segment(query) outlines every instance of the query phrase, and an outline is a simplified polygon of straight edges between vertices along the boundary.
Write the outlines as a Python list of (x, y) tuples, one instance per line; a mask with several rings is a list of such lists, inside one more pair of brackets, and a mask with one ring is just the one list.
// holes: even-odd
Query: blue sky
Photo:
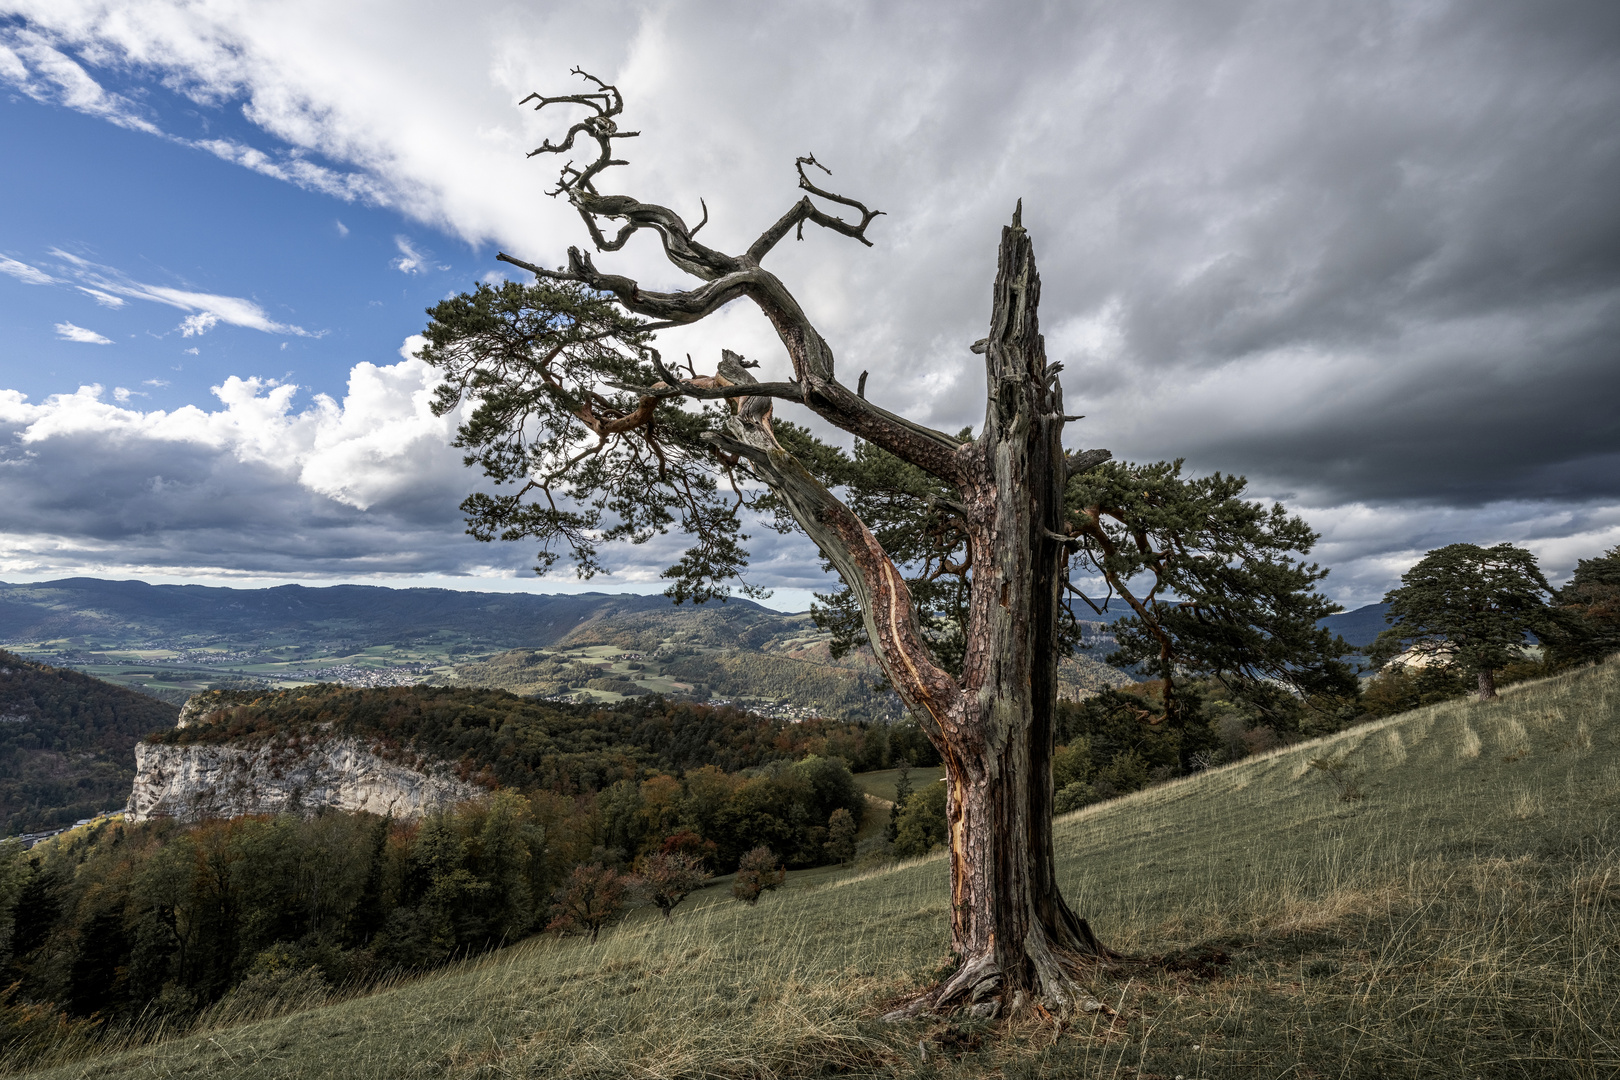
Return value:
[[(7, 328), (6, 384), (36, 400), (92, 382), (145, 394), (143, 406), (168, 409), (209, 399), (209, 388), (230, 375), (258, 374), (298, 383), (312, 392), (341, 394), (352, 362), (361, 357), (391, 363), (403, 338), (422, 329), (424, 308), (494, 267), (492, 254), (377, 206), (340, 200), (256, 173), (196, 149), (12, 92), (0, 112), (0, 140), (27, 151), (0, 158), (0, 183), (7, 196), (4, 255), (43, 270), (61, 283), (40, 287), (11, 276), (0, 290), (0, 316)], [(126, 295), (100, 299), (85, 291), (96, 278), (245, 300), (291, 332), (220, 323), (188, 337), (181, 324), (199, 311)], [(251, 139), (255, 134), (234, 110), (183, 108), (160, 89), (145, 97), (168, 127)], [(111, 348), (64, 340), (54, 327), (67, 322), (112, 339)], [(403, 273), (401, 243), (423, 257)]]
[[(1620, 70), (1620, 9), (1605, 3), (1392, 5), (1106, 2), (1013, 5), (487, 4), (289, 0), (0, 0), (0, 546), (0, 581), (90, 575), (247, 584), (338, 581), (536, 589), (581, 588), (567, 577), (536, 582), (527, 550), (466, 539), (455, 506), (475, 482), (448, 444), (455, 422), (425, 409), (433, 373), (409, 356), (427, 306), (497, 270), (497, 248), (547, 264), (584, 239), (576, 217), (543, 194), (557, 163), (524, 158), (561, 120), (516, 106), (528, 91), (569, 92), (577, 63), (621, 85), (638, 138), (615, 184), (694, 216), (709, 205), (708, 242), (738, 249), (795, 199), (791, 159), (813, 149), (844, 189), (885, 210), (868, 249), (820, 235), (771, 256), (850, 370), (871, 369), (874, 400), (945, 430), (979, 423), (983, 380), (965, 346), (985, 332), (995, 232), (1019, 197), (1038, 249), (1048, 352), (1064, 362), (1071, 440), (1136, 460), (1185, 457), (1191, 469), (1244, 472), (1258, 498), (1282, 498), (1320, 530), (1330, 593), (1351, 606), (1376, 600), (1424, 550), (1457, 540), (1527, 544), (1556, 579), (1620, 538)], [(778, 366), (782, 349), (758, 315), (737, 306), (660, 342), (708, 366), (723, 345)], [(808, 543), (756, 530), (754, 578), (795, 608), (825, 582)], [(583, 588), (652, 590), (681, 545), (673, 539), (612, 553), (612, 574)], [(603, 260), (657, 288), (681, 283), (650, 241)]]

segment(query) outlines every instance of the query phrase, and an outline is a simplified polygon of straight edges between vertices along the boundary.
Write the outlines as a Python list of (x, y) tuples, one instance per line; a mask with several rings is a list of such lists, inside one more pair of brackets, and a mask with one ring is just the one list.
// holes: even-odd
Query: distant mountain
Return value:
[(1318, 624), (1345, 638), (1349, 644), (1363, 647), (1372, 643), (1379, 633), (1388, 628), (1385, 618), (1389, 605), (1385, 603), (1378, 603), (1324, 618)]
[(128, 797), (134, 774), (133, 746), (147, 733), (174, 725), (178, 711), (175, 707), (78, 672), (36, 663), (0, 650), (0, 836), (66, 826), (103, 810), (121, 809)]
[[(254, 590), (192, 585), (153, 585), (142, 582), (73, 578), (35, 584), (0, 584), (0, 640), (8, 643), (62, 641), (90, 646), (119, 647), (145, 641), (214, 639), (237, 646), (274, 643), (288, 637), (369, 645), (396, 645), (447, 637), (461, 637), (468, 646), (490, 649), (549, 644), (589, 620), (607, 614), (672, 607), (667, 597), (587, 593), (567, 595), (468, 592), (436, 588), (393, 589), (375, 586), (347, 585), (314, 588), (296, 585)], [(731, 604), (759, 607), (746, 600), (731, 600)]]
[[(320, 682), (376, 687), (430, 683), (493, 687), (530, 695), (610, 702), (652, 693), (736, 703), (786, 720), (815, 715), (851, 720), (896, 718), (902, 710), (892, 693), (874, 689), (882, 675), (864, 650), (834, 661), (828, 640), (807, 615), (779, 613), (747, 600), (677, 606), (663, 596), (510, 594), (356, 586), (238, 589), (76, 578), (38, 584), (0, 585), (0, 645), (179, 703), (201, 689), (279, 687)], [(1110, 646), (1105, 626), (1087, 611), (1088, 636), (1101, 647), (1064, 663), (1059, 675), (1065, 697), (1131, 680), (1098, 661)]]

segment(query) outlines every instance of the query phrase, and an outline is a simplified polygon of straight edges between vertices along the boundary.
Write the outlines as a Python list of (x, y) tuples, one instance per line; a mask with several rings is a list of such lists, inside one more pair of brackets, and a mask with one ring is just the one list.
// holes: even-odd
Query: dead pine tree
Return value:
[[(1065, 456), (1059, 365), (1048, 365), (1038, 322), (1040, 280), (1020, 205), (1001, 232), (989, 333), (970, 350), (984, 357), (987, 405), (978, 437), (935, 431), (866, 400), (864, 372), (853, 389), (839, 379), (832, 349), (784, 283), (761, 265), (781, 241), (812, 226), (871, 245), (867, 231), (881, 212), (819, 186), (813, 155), (795, 161), (802, 197), (740, 254), (707, 247), (682, 217), (669, 208), (598, 190), (619, 142), (639, 133), (618, 130), (623, 101), (618, 89), (577, 70), (589, 92), (525, 100), (586, 110), (558, 144), (547, 140), (534, 154), (561, 154), (595, 144), (589, 164), (566, 163), (552, 193), (575, 206), (597, 253), (618, 251), (643, 230), (656, 234), (670, 263), (699, 281), (690, 291), (658, 292), (597, 267), (590, 252), (570, 247), (566, 266), (552, 269), (503, 253), (498, 258), (535, 274), (534, 285), (485, 286), (433, 308), (423, 355), (447, 376), (436, 405), (442, 412), (469, 398), (475, 407), (457, 442), (506, 493), (473, 495), (463, 505), (475, 537), (540, 540), (542, 568), (566, 548), (584, 575), (597, 570), (597, 544), (678, 529), (693, 536), (693, 545), (667, 573), (676, 600), (724, 598), (746, 564), (740, 513), (760, 509), (810, 536), (847, 586), (850, 606), (888, 679), (945, 759), (956, 973), (911, 1002), (901, 1013), (973, 1007), (980, 1015), (1012, 1014), (1041, 1002), (1048, 1008), (1096, 1007), (1076, 979), (1086, 967), (1111, 955), (1059, 892), (1054, 865), (1051, 764), (1067, 558), (1076, 545), (1062, 518), (1066, 482), (1110, 457), (1104, 449)], [(801, 407), (856, 438), (857, 454), (881, 455), (907, 476), (913, 509), (936, 547), (899, 554), (884, 549), (867, 519), (833, 493), (850, 458), (774, 412), (777, 405)], [(650, 344), (653, 331), (700, 321), (736, 299), (753, 303), (773, 325), (785, 350), (791, 378), (759, 382), (742, 358), (727, 352), (712, 376), (672, 368)], [(933, 632), (948, 614), (955, 635)], [(951, 582), (946, 600), (932, 582)]]

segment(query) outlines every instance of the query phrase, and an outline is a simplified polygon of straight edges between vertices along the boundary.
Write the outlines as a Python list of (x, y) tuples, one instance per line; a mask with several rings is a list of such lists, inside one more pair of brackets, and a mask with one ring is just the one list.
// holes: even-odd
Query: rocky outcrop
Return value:
[[(136, 775), (126, 815), (134, 823), (167, 816), (184, 821), (331, 808), (413, 818), (436, 808), (476, 797), (485, 791), (451, 775), (444, 765), (421, 770), (383, 759), (353, 738), (338, 738), (297, 745), (177, 744), (138, 743), (135, 749)], [(181, 723), (196, 722), (196, 716), (182, 716)]]

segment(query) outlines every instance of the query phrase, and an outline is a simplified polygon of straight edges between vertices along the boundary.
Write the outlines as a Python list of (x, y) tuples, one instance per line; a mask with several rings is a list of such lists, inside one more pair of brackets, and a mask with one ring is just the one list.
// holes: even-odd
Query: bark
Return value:
[(953, 944), (965, 963), (939, 991), (931, 1005), (987, 994), (993, 978), (1003, 1000), (1038, 994), (1066, 1005), (1077, 996), (1065, 967), (1085, 957), (1107, 955), (1085, 921), (1070, 910), (1056, 885), (1051, 825), (1053, 729), (1057, 693), (1058, 627), (1064, 547), (1059, 533), (1065, 479), (1061, 388), (1047, 362), (1037, 317), (1040, 284), (1029, 237), (1017, 216), (1001, 237), (991, 328), (985, 347), (988, 405), (976, 463), (981, 473), (968, 501), (975, 565), (964, 679), (970, 722), (940, 740), (947, 770), (952, 859)]
[(1478, 701), (1483, 702), (1494, 700), (1497, 696), (1494, 669), (1481, 668), (1478, 673)]

